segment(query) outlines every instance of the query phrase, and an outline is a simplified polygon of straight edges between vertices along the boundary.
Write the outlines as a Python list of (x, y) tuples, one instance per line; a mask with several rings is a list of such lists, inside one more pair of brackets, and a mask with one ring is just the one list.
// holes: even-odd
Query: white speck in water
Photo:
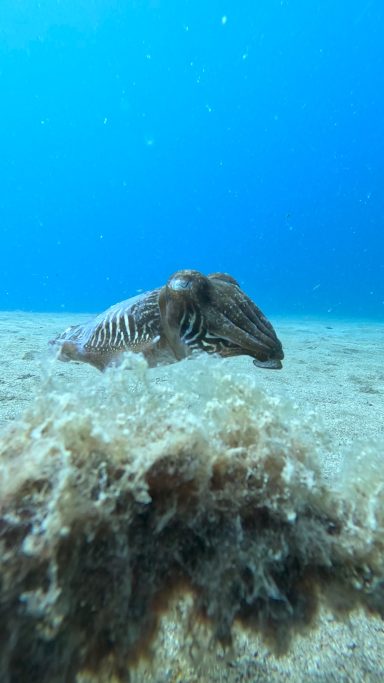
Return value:
[(224, 15), (221, 19), (222, 26), (223, 25), (225, 25), (226, 24), (228, 19), (227, 20), (227, 16)]

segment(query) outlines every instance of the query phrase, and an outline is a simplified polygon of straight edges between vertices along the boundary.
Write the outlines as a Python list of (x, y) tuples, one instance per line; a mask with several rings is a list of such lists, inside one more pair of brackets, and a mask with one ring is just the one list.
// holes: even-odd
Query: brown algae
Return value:
[(339, 614), (361, 606), (382, 616), (384, 612), (384, 484), (379, 449), (367, 447), (351, 454), (339, 477), (330, 483), (322, 474), (323, 439), (314, 415), (305, 420), (294, 406), (262, 394), (251, 377), (232, 372), (230, 363), (200, 356), (173, 366), (166, 381), (157, 383), (141, 357), (128, 355), (124, 365), (90, 377), (72, 388), (64, 386), (48, 371), (33, 407), (2, 433), (0, 448), (0, 597), (0, 680), (4, 683), (74, 683), (79, 671), (97, 672), (105, 661), (116, 678), (125, 680), (136, 660), (147, 653), (160, 615), (176, 592), (192, 594), (195, 615), (209, 624), (214, 638), (223, 643), (230, 642), (232, 626), (238, 620), (261, 633), (276, 651), (283, 652), (296, 632), (310, 626), (320, 603)]

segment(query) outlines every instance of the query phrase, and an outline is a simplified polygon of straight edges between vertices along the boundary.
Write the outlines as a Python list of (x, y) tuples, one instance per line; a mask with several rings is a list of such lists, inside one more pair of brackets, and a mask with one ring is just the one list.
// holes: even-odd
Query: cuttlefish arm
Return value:
[(213, 334), (217, 334), (232, 343), (236, 349), (228, 348), (226, 355), (237, 355), (236, 347), (242, 349), (244, 354), (254, 355), (254, 364), (262, 367), (274, 369), (282, 367), (281, 361), (284, 357), (282, 346), (273, 327), (260, 309), (241, 289), (237, 282), (230, 276), (221, 273), (208, 276), (214, 284), (214, 288), (211, 294), (211, 306), (206, 310), (207, 326)]

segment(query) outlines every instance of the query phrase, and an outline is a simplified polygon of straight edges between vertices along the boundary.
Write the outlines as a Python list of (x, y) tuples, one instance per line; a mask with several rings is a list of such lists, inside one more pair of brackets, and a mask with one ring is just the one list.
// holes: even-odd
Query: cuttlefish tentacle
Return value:
[(233, 277), (225, 273), (214, 273), (208, 276), (192, 270), (183, 270), (175, 273), (163, 287), (137, 296), (117, 304), (85, 325), (71, 327), (50, 343), (60, 348), (59, 358), (63, 360), (76, 360), (89, 363), (102, 370), (112, 363), (119, 363), (123, 353), (128, 350), (142, 352), (150, 366), (178, 361), (190, 355), (193, 350), (202, 350), (224, 356), (249, 355), (254, 358), (254, 363), (263, 367), (279, 368), (284, 354), (279, 341), (272, 326), (252, 300), (247, 297)]
[[(274, 344), (276, 341), (276, 335), (271, 324), (266, 318), (262, 312), (246, 294), (241, 290), (238, 282), (228, 274), (216, 273), (207, 277), (218, 279), (227, 284), (231, 284), (237, 286), (237, 291), (232, 288), (232, 297), (235, 303), (234, 311), (236, 314), (236, 306), (246, 317), (249, 323), (248, 327), (243, 327), (251, 334), (259, 333), (267, 336)], [(225, 294), (222, 290), (221, 297), (214, 303), (219, 306)], [(242, 324), (247, 325), (243, 317)]]

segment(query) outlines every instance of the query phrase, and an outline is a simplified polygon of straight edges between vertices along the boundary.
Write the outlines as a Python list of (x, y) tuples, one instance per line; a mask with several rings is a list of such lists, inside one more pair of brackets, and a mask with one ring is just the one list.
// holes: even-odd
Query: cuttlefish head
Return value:
[(273, 369), (282, 367), (281, 361), (284, 356), (281, 344), (271, 324), (261, 311), (243, 291), (233, 277), (225, 273), (215, 273), (207, 277), (198, 271), (190, 270), (182, 270), (175, 273), (160, 291), (159, 298), (159, 306), (164, 333), (177, 359), (185, 358), (194, 347), (224, 356), (249, 355), (254, 358), (254, 364), (260, 367)]
[(165, 289), (169, 299), (184, 301), (184, 305), (187, 305), (188, 301), (198, 303), (209, 301), (212, 286), (210, 280), (200, 272), (193, 270), (181, 270), (172, 275), (167, 282)]
[(183, 330), (185, 326), (195, 329), (197, 320), (200, 315), (201, 305), (209, 305), (211, 290), (210, 282), (203, 274), (193, 270), (181, 270), (173, 274), (168, 280), (165, 286), (160, 291), (158, 300), (163, 334), (178, 361), (191, 354), (191, 347), (188, 343), (188, 339), (184, 339)]

